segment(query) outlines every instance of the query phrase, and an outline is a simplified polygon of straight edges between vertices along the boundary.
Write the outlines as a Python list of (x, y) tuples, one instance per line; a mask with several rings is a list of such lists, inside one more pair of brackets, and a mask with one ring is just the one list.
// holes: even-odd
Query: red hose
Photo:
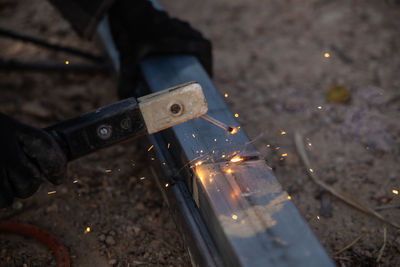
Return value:
[(0, 221), (0, 231), (9, 232), (13, 233), (20, 234), (32, 237), (40, 241), (46, 245), (50, 248), (55, 252), (58, 264), (58, 267), (70, 267), (70, 260), (69, 253), (65, 246), (60, 242), (60, 240), (53, 235), (37, 227), (28, 224), (10, 221)]

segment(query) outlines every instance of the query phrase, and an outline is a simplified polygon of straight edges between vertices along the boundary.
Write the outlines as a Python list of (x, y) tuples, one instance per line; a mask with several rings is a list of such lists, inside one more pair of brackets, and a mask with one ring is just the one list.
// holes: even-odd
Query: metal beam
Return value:
[[(144, 60), (141, 65), (142, 71), (151, 91), (155, 92), (173, 85), (197, 80), (202, 86), (209, 106), (209, 115), (225, 123), (239, 128), (238, 133), (233, 135), (200, 118), (175, 126), (171, 130), (162, 132), (159, 138), (151, 137), (151, 143), (156, 143), (158, 148), (170, 145), (170, 149), (161, 153), (169, 153), (166, 165), (176, 166), (177, 172), (168, 176), (184, 183), (192, 194), (193, 198), (221, 258), (226, 266), (333, 266), (332, 262), (304, 220), (289, 199), (264, 161), (256, 158), (258, 153), (236, 121), (223, 99), (195, 57), (182, 55), (160, 56)], [(234, 163), (229, 160), (236, 154), (247, 160)], [(166, 191), (173, 190), (173, 186), (163, 187)]]

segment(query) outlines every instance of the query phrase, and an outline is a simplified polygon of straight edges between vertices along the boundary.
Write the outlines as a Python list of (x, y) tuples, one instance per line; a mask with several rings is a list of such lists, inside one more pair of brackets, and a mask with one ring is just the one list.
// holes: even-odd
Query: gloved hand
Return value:
[(41, 182), (46, 179), (55, 184), (60, 184), (66, 175), (66, 169), (67, 159), (61, 149), (51, 136), (42, 130), (20, 123), (12, 118), (0, 113), (0, 126), (1, 124), (0, 138), (0, 207), (5, 207), (13, 203), (13, 197), (26, 198), (36, 192)]
[[(139, 68), (140, 61), (147, 56), (157, 54), (188, 54), (195, 55), (199, 60), (207, 72), (212, 76), (212, 49), (211, 42), (203, 37), (201, 33), (194, 29), (187, 23), (170, 17), (164, 12), (155, 9), (149, 1), (145, 0), (116, 0), (115, 4), (111, 8), (109, 14), (109, 18), (112, 34), (117, 47), (120, 53), (119, 96), (122, 98), (132, 96), (140, 75)], [(141, 95), (134, 95), (137, 97)]]

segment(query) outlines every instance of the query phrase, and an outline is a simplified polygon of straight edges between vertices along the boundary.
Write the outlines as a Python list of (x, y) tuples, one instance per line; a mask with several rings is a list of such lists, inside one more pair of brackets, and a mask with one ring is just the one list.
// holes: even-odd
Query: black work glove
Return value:
[[(164, 54), (191, 54), (196, 56), (210, 76), (212, 75), (212, 49), (211, 42), (203, 37), (201, 33), (193, 28), (187, 23), (170, 17), (164, 12), (155, 9), (149, 1), (145, 0), (116, 0), (116, 3), (111, 7), (109, 15), (110, 24), (113, 37), (120, 55), (119, 97), (123, 98), (131, 96), (134, 91), (140, 77), (139, 64), (142, 59), (149, 55)], [(134, 95), (137, 97), (141, 95)]]
[(37, 191), (41, 182), (46, 179), (55, 184), (60, 184), (66, 175), (66, 167), (67, 161), (66, 157), (58, 145), (50, 135), (42, 130), (20, 123), (12, 118), (0, 113), (0, 127), (1, 125), (0, 137), (0, 207), (5, 207), (10, 205), (13, 201), (13, 197), (27, 198)]

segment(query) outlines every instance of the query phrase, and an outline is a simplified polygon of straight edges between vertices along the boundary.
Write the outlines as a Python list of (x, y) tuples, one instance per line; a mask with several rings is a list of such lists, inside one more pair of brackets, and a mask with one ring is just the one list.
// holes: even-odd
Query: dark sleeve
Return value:
[(92, 37), (96, 30), (99, 22), (114, 2), (116, 0), (49, 0), (49, 2), (59, 10), (65, 19), (67, 19), (72, 26), (78, 33), (81, 36), (88, 39)]

